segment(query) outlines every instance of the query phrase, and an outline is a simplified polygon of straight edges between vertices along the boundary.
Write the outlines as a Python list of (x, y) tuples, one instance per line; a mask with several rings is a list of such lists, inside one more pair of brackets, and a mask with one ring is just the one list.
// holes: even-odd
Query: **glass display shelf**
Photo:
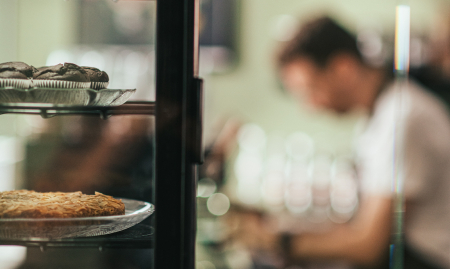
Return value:
[(129, 101), (124, 104), (119, 106), (86, 106), (62, 105), (43, 103), (0, 103), (0, 114), (5, 114), (9, 113), (18, 114), (32, 114), (41, 115), (42, 118), (50, 118), (59, 115), (88, 115), (99, 116), (103, 119), (106, 119), (114, 115), (154, 115), (155, 106), (155, 102), (151, 101)]
[(48, 248), (56, 248), (67, 247), (98, 248), (100, 252), (108, 248), (153, 248), (154, 229), (151, 225), (140, 223), (130, 228), (120, 232), (101, 236), (55, 239), (39, 238), (34, 238), (16, 239), (12, 240), (8, 239), (0, 239), (0, 245), (14, 245), (30, 247), (39, 247), (43, 252)]

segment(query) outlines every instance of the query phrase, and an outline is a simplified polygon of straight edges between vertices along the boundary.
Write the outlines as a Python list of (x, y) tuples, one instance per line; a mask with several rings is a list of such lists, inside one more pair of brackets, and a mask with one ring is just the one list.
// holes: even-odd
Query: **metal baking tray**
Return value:
[(87, 89), (74, 89), (52, 88), (33, 88), (29, 89), (9, 88), (0, 88), (0, 103), (43, 103), (67, 105), (82, 106), (118, 106), (123, 104), (132, 96), (136, 89), (103, 89), (99, 90)]

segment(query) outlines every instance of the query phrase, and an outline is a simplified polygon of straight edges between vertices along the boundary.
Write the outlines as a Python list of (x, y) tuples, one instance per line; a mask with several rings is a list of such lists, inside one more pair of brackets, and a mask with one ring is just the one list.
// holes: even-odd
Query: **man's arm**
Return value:
[(392, 217), (392, 199), (381, 196), (369, 196), (362, 203), (358, 214), (354, 220), (350, 223), (339, 227), (329, 232), (321, 234), (305, 234), (294, 237), (291, 242), (291, 252), (293, 260), (317, 260), (332, 259), (343, 260), (357, 264), (372, 264), (380, 260), (383, 256), (383, 252), (387, 249), (390, 240)]

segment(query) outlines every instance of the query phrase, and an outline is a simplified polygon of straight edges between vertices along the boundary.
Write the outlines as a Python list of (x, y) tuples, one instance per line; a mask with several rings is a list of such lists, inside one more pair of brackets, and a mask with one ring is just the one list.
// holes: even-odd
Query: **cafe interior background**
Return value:
[[(209, 154), (201, 171), (198, 190), (198, 202), (197, 269), (252, 268), (251, 251), (233, 235), (242, 224), (238, 212), (266, 212), (297, 223), (305, 229), (314, 229), (348, 221), (357, 210), (357, 185), (352, 163), (352, 139), (364, 120), (362, 113), (356, 111), (348, 115), (337, 116), (300, 104), (283, 91), (275, 66), (276, 51), (284, 42), (288, 41), (301, 23), (317, 15), (330, 14), (357, 35), (363, 55), (375, 65), (386, 62), (393, 53), (395, 7), (398, 3), (411, 5), (411, 65), (419, 65), (426, 61), (428, 43), (439, 30), (439, 17), (450, 10), (448, 1), (426, 0), (394, 1), (386, 0), (202, 0), (200, 74), (205, 80), (205, 148)], [(110, 88), (138, 88), (132, 100), (154, 100), (154, 61), (155, 1), (134, 1), (31, 0), (0, 0), (0, 62), (22, 61), (35, 66), (41, 66), (66, 62), (95, 66), (108, 72), (111, 79)], [(68, 124), (54, 121), (54, 126), (39, 117), (4, 115), (0, 119), (0, 191), (29, 186), (30, 175), (39, 170), (45, 160), (35, 161), (37, 155), (55, 148), (44, 135), (54, 130), (64, 139), (76, 139), (82, 125), (76, 116)], [(23, 247), (0, 247), (0, 268), (19, 268), (28, 252)], [(141, 132), (122, 119), (112, 119), (108, 131), (118, 134), (129, 131)], [(295, 172), (309, 179), (287, 190), (285, 184)], [(353, 199), (338, 200), (344, 194)], [(152, 122), (145, 125), (151, 129)]]

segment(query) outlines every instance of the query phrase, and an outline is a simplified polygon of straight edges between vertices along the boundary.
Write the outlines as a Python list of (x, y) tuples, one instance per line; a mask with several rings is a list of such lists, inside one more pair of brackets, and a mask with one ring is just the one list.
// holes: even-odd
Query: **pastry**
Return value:
[(22, 62), (6, 62), (0, 64), (0, 88), (6, 88), (10, 87), (15, 88), (21, 88), (26, 89), (30, 87), (31, 83), (31, 79), (35, 70), (35, 68), (26, 64)]
[(89, 77), (86, 72), (83, 68), (75, 64), (71, 63), (65, 63), (52, 66), (46, 66), (38, 68), (33, 74), (33, 86), (38, 88), (42, 87), (51, 88), (69, 88), (67, 89), (76, 88), (89, 88), (91, 84)]
[(33, 76), (33, 71), (36, 70), (34, 67), (28, 65), (28, 64), (21, 62), (6, 62), (0, 64), (0, 78), (17, 79), (25, 79), (32, 78)]
[(89, 77), (84, 69), (79, 66), (75, 64), (69, 63), (63, 63), (65, 64), (60, 64), (52, 66), (46, 66), (38, 68), (33, 75), (33, 80), (60, 80), (78, 82), (90, 82)]
[(80, 192), (49, 192), (43, 193), (26, 190), (16, 190), (0, 192), (0, 218), (68, 218), (87, 217), (100, 216), (125, 215), (125, 206), (122, 201), (95, 191), (95, 195), (87, 195)]
[(109, 77), (107, 73), (98, 69), (99, 68), (91, 67), (87, 67), (83, 66), (82, 68), (85, 70), (91, 82), (91, 88), (94, 89), (103, 89), (107, 87), (109, 83)]

